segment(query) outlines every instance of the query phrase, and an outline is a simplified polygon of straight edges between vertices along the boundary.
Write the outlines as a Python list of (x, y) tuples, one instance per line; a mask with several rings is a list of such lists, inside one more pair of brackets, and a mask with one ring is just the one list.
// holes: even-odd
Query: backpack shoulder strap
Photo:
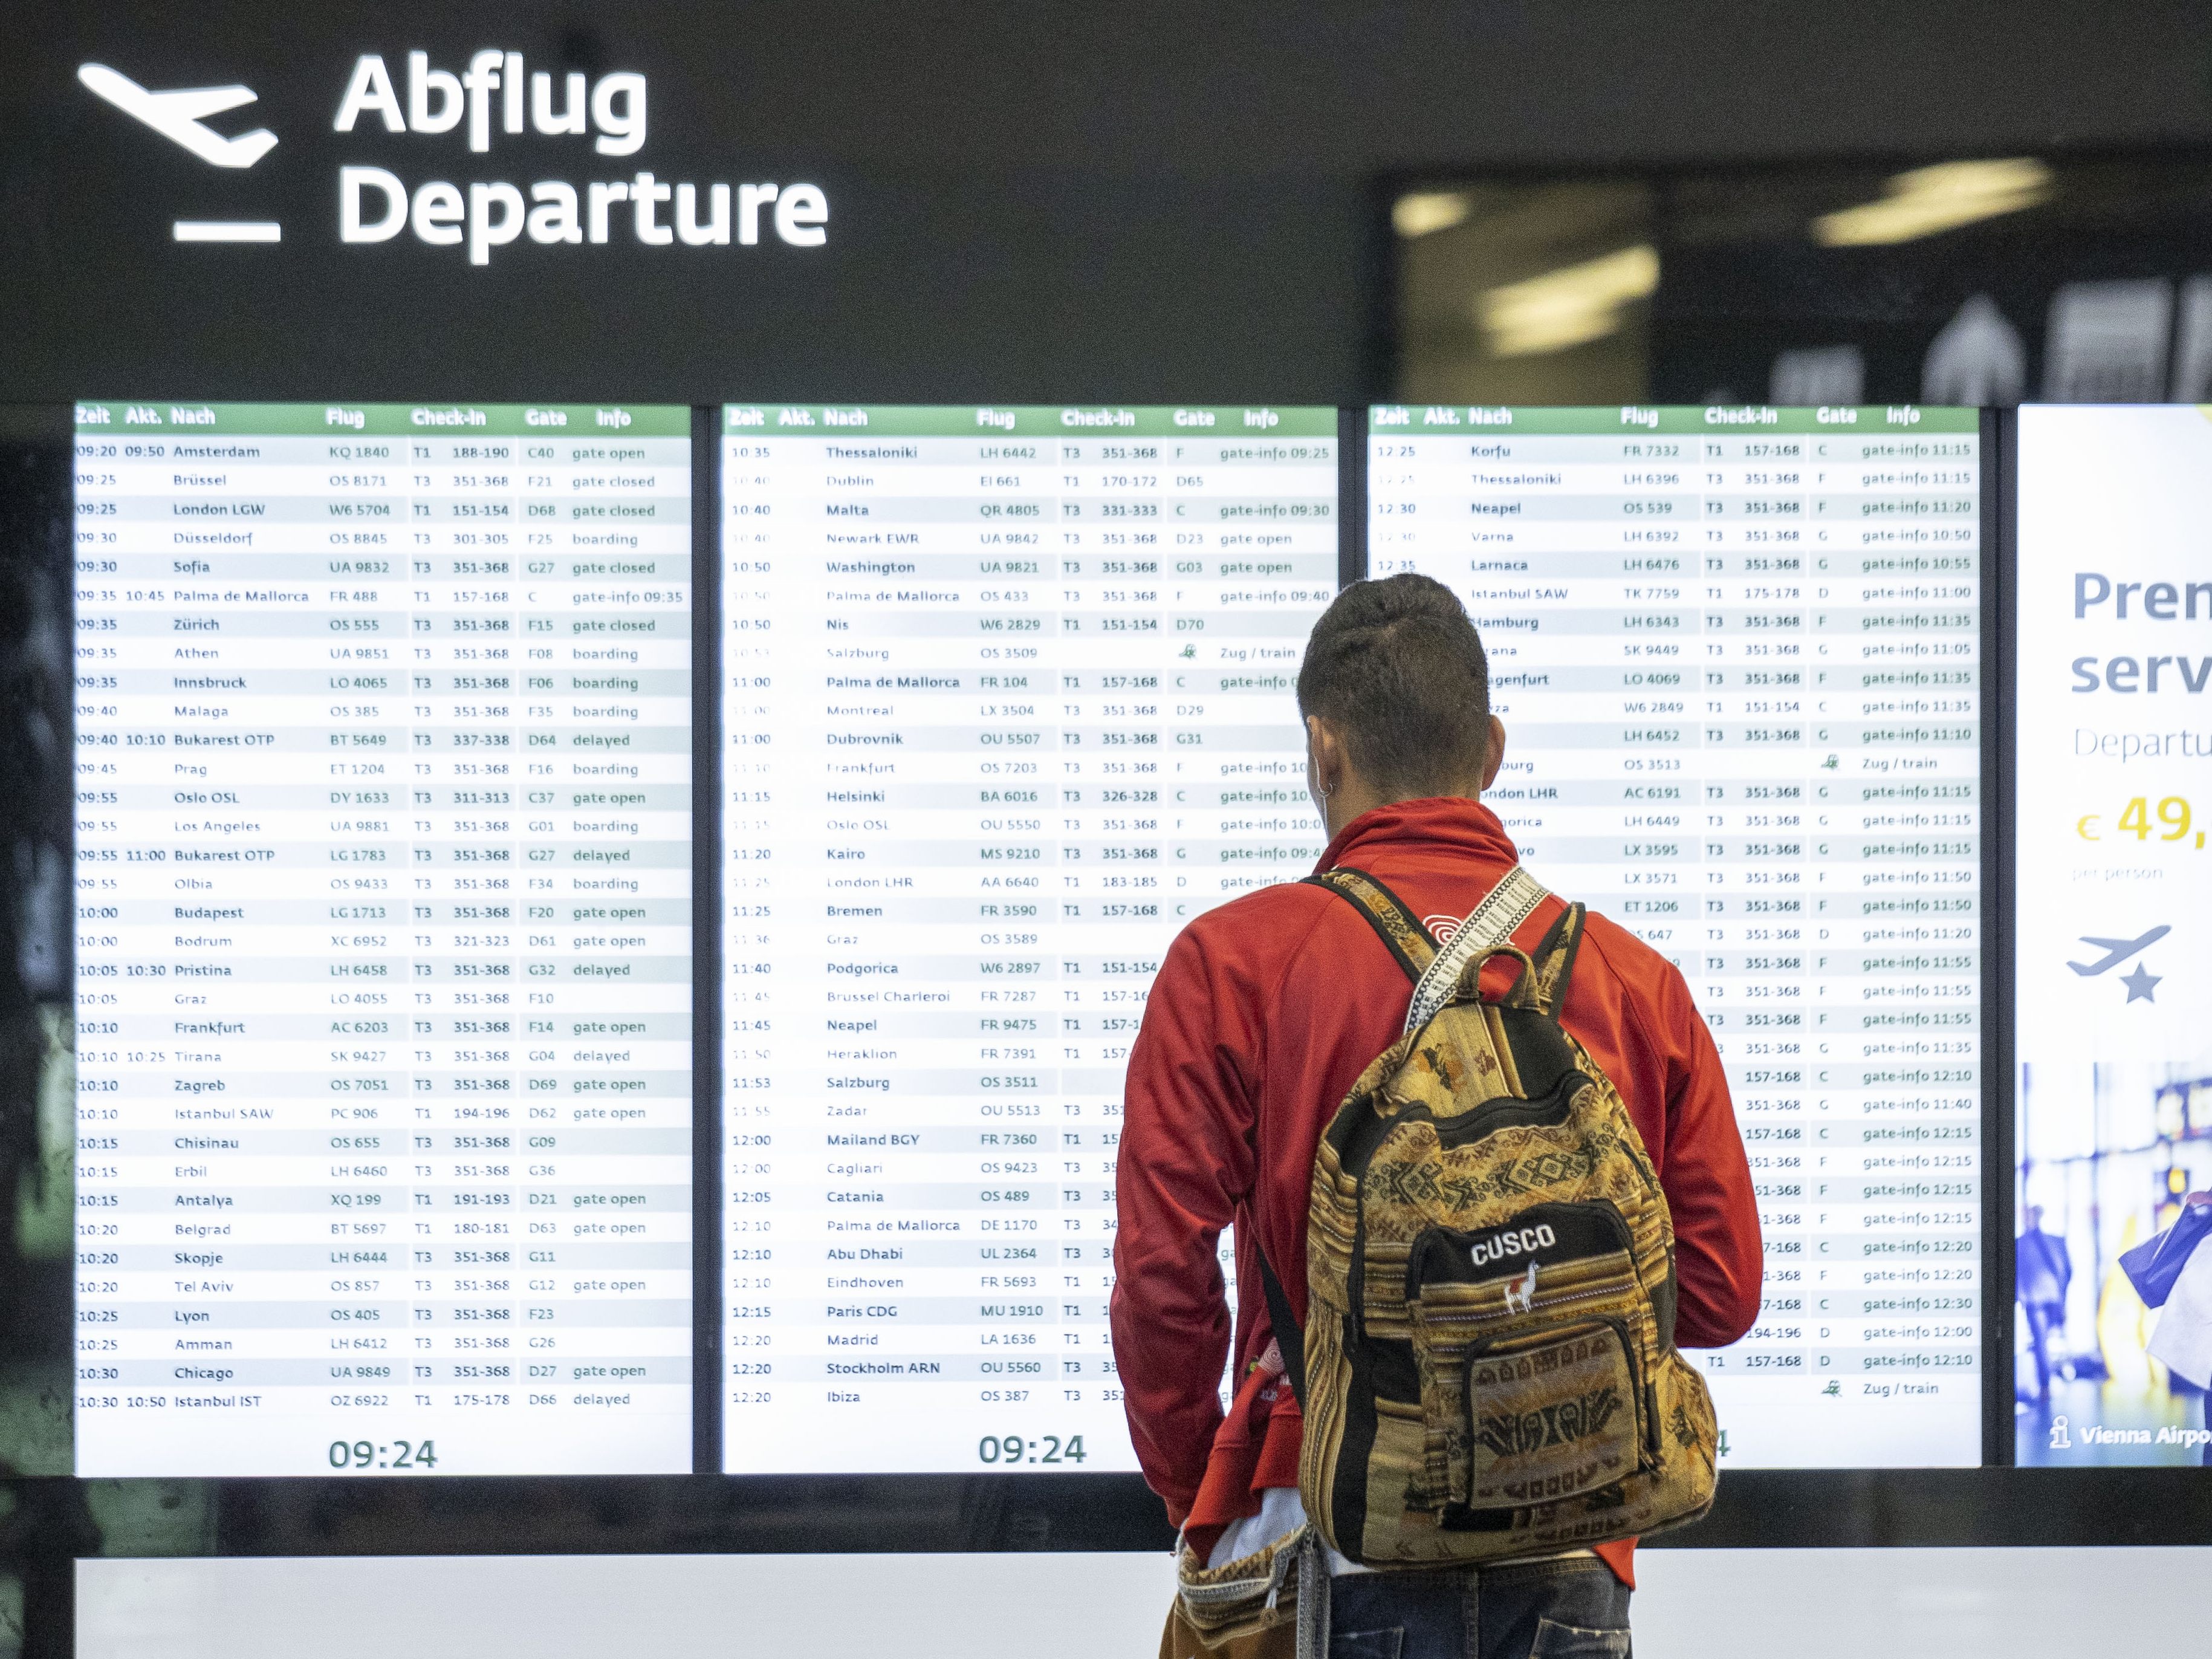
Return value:
[(1425, 1025), (1452, 999), (1469, 966), (1508, 946), (1511, 936), (1550, 895), (1517, 863), (1492, 890), (1462, 923), (1450, 941), (1429, 965), (1417, 983), (1403, 1029), (1409, 1033)]
[(1437, 942), (1400, 898), (1376, 878), (1358, 870), (1340, 867), (1305, 878), (1304, 882), (1336, 893), (1351, 903), (1370, 925), (1410, 979), (1417, 983), (1437, 953)]
[(1585, 930), (1586, 906), (1571, 902), (1547, 933), (1534, 953), (1536, 998), (1539, 1008), (1556, 1019), (1562, 1006)]
[(1306, 1389), (1303, 1330), (1289, 1303), (1287, 1296), (1263, 1249), (1255, 1251), (1260, 1265), (1266, 1302), (1269, 1311), (1271, 1331), (1284, 1362), (1285, 1376), (1302, 1410), (1305, 1407)]
[[(1366, 919), (1416, 987), (1404, 1027), (1409, 1031), (1427, 1022), (1450, 996), (1468, 962), (1504, 943), (1549, 895), (1522, 866), (1516, 864), (1475, 907), (1447, 945), (1441, 947), (1406, 904), (1381, 881), (1365, 872), (1341, 866), (1304, 879), (1344, 897)], [(1563, 963), (1571, 969), (1572, 951), (1570, 945)], [(1547, 945), (1559, 931), (1556, 926), (1547, 936)]]

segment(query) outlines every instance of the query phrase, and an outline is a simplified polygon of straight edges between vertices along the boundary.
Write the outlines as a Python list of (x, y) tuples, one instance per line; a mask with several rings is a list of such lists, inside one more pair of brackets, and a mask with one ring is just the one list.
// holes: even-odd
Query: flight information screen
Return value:
[(1253, 888), (1305, 873), (1322, 843), (1306, 793), (1293, 683), (1310, 628), (1338, 587), (1337, 416), (1332, 409), (760, 406), (726, 407), (722, 439), (726, 1468), (734, 1472), (1133, 1468), (1108, 1337), (1115, 1174), (1124, 1065), (1162, 952), (1190, 916)]
[(690, 477), (687, 410), (610, 406), (180, 404), (82, 404), (76, 419), (77, 1471), (84, 1476), (612, 1473), (690, 1468)]
[(1732, 1349), (1693, 1356), (1713, 1385), (1728, 1461), (1740, 1467), (1973, 1464), (1980, 1459), (1981, 1260), (1981, 460), (1976, 411), (1927, 408), (1510, 408), (1387, 406), (1370, 412), (1370, 572), (1430, 574), (1464, 599), (1488, 648), (1494, 705), (1509, 733), (1503, 771), (1487, 797), (1540, 879), (1631, 928), (1682, 969), (1723, 1058), (1753, 1167), (1767, 1255), (1764, 1310), (1755, 1330)]

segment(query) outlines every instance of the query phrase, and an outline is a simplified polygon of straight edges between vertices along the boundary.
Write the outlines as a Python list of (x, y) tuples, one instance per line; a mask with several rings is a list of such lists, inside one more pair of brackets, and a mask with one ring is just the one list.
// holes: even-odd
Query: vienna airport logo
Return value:
[[(98, 96), (214, 167), (232, 169), (250, 168), (278, 143), (277, 137), (264, 128), (228, 137), (206, 125), (205, 118), (257, 100), (258, 94), (243, 85), (151, 91), (107, 65), (85, 63), (78, 70), (79, 82)], [(282, 226), (272, 221), (179, 221), (173, 225), (173, 237), (179, 242), (278, 242)]]

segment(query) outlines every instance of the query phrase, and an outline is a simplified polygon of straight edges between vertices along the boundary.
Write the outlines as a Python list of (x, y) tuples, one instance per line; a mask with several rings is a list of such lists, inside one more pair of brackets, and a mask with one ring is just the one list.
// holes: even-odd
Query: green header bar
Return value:
[(888, 436), (1026, 437), (1111, 438), (1116, 436), (1153, 438), (1187, 436), (1207, 438), (1334, 437), (1338, 415), (1334, 407), (1232, 406), (1020, 405), (975, 406), (794, 405), (759, 404), (725, 405), (724, 428), (726, 434), (838, 437), (867, 434)]
[(75, 410), (77, 433), (185, 432), (262, 435), (463, 435), (610, 438), (619, 436), (689, 437), (690, 410), (684, 405), (462, 404), (206, 404), (149, 400), (143, 402), (78, 402)]
[(1470, 434), (1516, 432), (1534, 434), (1616, 434), (1703, 433), (1716, 435), (1729, 434), (1830, 433), (1893, 435), (1912, 433), (1978, 433), (1980, 412), (1976, 409), (1901, 404), (1886, 405), (1783, 407), (1748, 404), (1704, 405), (1620, 405), (1589, 407), (1534, 407), (1391, 404), (1370, 408), (1370, 433), (1378, 437), (1397, 433)]

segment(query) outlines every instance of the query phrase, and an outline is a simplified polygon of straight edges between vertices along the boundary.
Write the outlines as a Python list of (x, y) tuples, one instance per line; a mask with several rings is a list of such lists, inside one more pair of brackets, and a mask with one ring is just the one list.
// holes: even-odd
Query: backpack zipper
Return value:
[[(1541, 1311), (1546, 1313), (1581, 1302), (1618, 1297), (1623, 1293), (1622, 1287), (1615, 1286), (1575, 1291), (1533, 1298), (1526, 1313), (1510, 1316), (1516, 1322)], [(1494, 1310), (1439, 1310), (1418, 1315), (1414, 1322), (1417, 1325), (1436, 1323), (1498, 1323), (1502, 1316)], [(1409, 1311), (1419, 1304), (1409, 1304)]]

